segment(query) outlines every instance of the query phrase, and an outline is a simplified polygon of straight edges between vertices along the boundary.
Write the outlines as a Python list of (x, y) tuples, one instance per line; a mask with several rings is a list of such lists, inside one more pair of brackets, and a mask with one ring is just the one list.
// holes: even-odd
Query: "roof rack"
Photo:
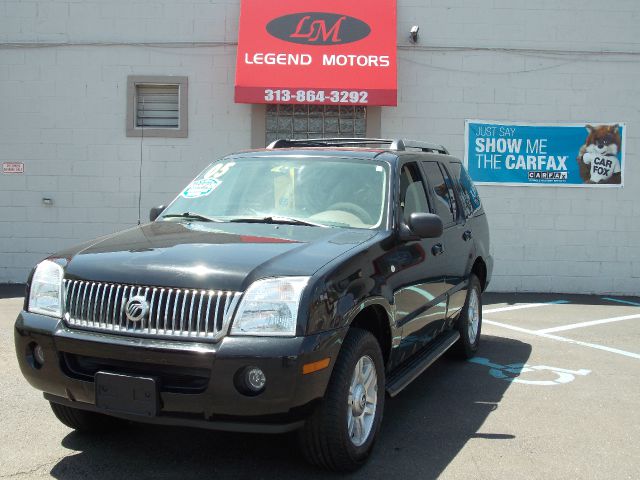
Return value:
[(355, 138), (319, 138), (317, 139), (280, 139), (276, 140), (267, 146), (267, 149), (273, 149), (299, 147), (346, 147), (389, 144), (389, 150), (396, 151), (405, 151), (408, 149), (418, 149), (424, 152), (429, 152), (445, 154), (449, 154), (448, 150), (442, 145), (425, 142), (406, 139)]

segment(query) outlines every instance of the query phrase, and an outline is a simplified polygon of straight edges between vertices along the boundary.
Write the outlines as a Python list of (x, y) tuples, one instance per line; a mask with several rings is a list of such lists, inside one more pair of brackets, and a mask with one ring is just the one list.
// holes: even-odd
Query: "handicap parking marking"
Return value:
[(624, 356), (635, 359), (640, 360), (640, 354), (597, 344), (570, 339), (568, 338), (541, 332), (494, 321), (484, 318), (483, 319), (483, 323), (520, 332), (527, 334), (549, 339), (572, 344), (600, 350)]
[(541, 333), (549, 333), (570, 330), (598, 325), (627, 320), (637, 319), (640, 318), (640, 314), (636, 314), (634, 315), (628, 315), (624, 316), (607, 318), (603, 319), (582, 322), (544, 329), (536, 330), (536, 332)]
[[(577, 375), (582, 376), (588, 375), (591, 371), (586, 369), (574, 370), (543, 365), (536, 366), (523, 363), (518, 363), (503, 365), (491, 362), (488, 358), (480, 357), (474, 357), (468, 360), (469, 362), (488, 367), (489, 369), (489, 374), (495, 378), (511, 382), (539, 386), (551, 386), (564, 384), (574, 381)], [(522, 374), (544, 371), (554, 374), (554, 378), (547, 380), (529, 380), (522, 378)]]
[(639, 306), (640, 308), (640, 303), (626, 300), (618, 299), (607, 297), (602, 297), (602, 299), (607, 301), (620, 303), (623, 304), (635, 306)]
[(556, 301), (547, 302), (539, 303), (531, 303), (518, 305), (514, 305), (506, 307), (501, 307), (490, 309), (483, 309), (483, 314), (490, 313), (496, 313), (515, 310), (535, 308), (548, 306), (552, 305), (567, 304), (571, 302), (564, 300), (558, 300)]

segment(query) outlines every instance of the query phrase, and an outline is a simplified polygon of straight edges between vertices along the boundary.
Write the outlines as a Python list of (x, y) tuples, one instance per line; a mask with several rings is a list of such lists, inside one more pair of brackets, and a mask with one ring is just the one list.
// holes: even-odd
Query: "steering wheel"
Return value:
[(356, 216), (366, 224), (370, 224), (370, 225), (374, 223), (370, 216), (368, 212), (358, 205), (350, 202), (338, 202), (333, 204), (326, 208), (326, 210), (339, 210), (354, 214)]

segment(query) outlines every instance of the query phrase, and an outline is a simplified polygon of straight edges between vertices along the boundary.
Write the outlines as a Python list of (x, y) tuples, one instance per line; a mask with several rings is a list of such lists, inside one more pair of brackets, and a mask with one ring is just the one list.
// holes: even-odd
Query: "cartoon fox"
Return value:
[(618, 153), (621, 148), (621, 138), (619, 130), (619, 124), (613, 125), (602, 125), (594, 127), (590, 125), (586, 125), (588, 135), (584, 145), (580, 149), (577, 159), (580, 170), (580, 175), (584, 183), (617, 184), (621, 184), (621, 168)]

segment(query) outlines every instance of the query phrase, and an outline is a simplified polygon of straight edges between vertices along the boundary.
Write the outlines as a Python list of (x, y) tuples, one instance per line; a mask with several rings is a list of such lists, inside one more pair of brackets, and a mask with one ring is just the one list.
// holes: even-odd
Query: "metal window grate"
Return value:
[(357, 138), (366, 137), (366, 107), (362, 106), (304, 105), (279, 105), (269, 104), (266, 108), (266, 135), (265, 139), (267, 145), (279, 138), (296, 139), (302, 139), (330, 137)]
[(136, 127), (167, 128), (179, 128), (179, 85), (170, 85), (138, 84), (136, 87)]

